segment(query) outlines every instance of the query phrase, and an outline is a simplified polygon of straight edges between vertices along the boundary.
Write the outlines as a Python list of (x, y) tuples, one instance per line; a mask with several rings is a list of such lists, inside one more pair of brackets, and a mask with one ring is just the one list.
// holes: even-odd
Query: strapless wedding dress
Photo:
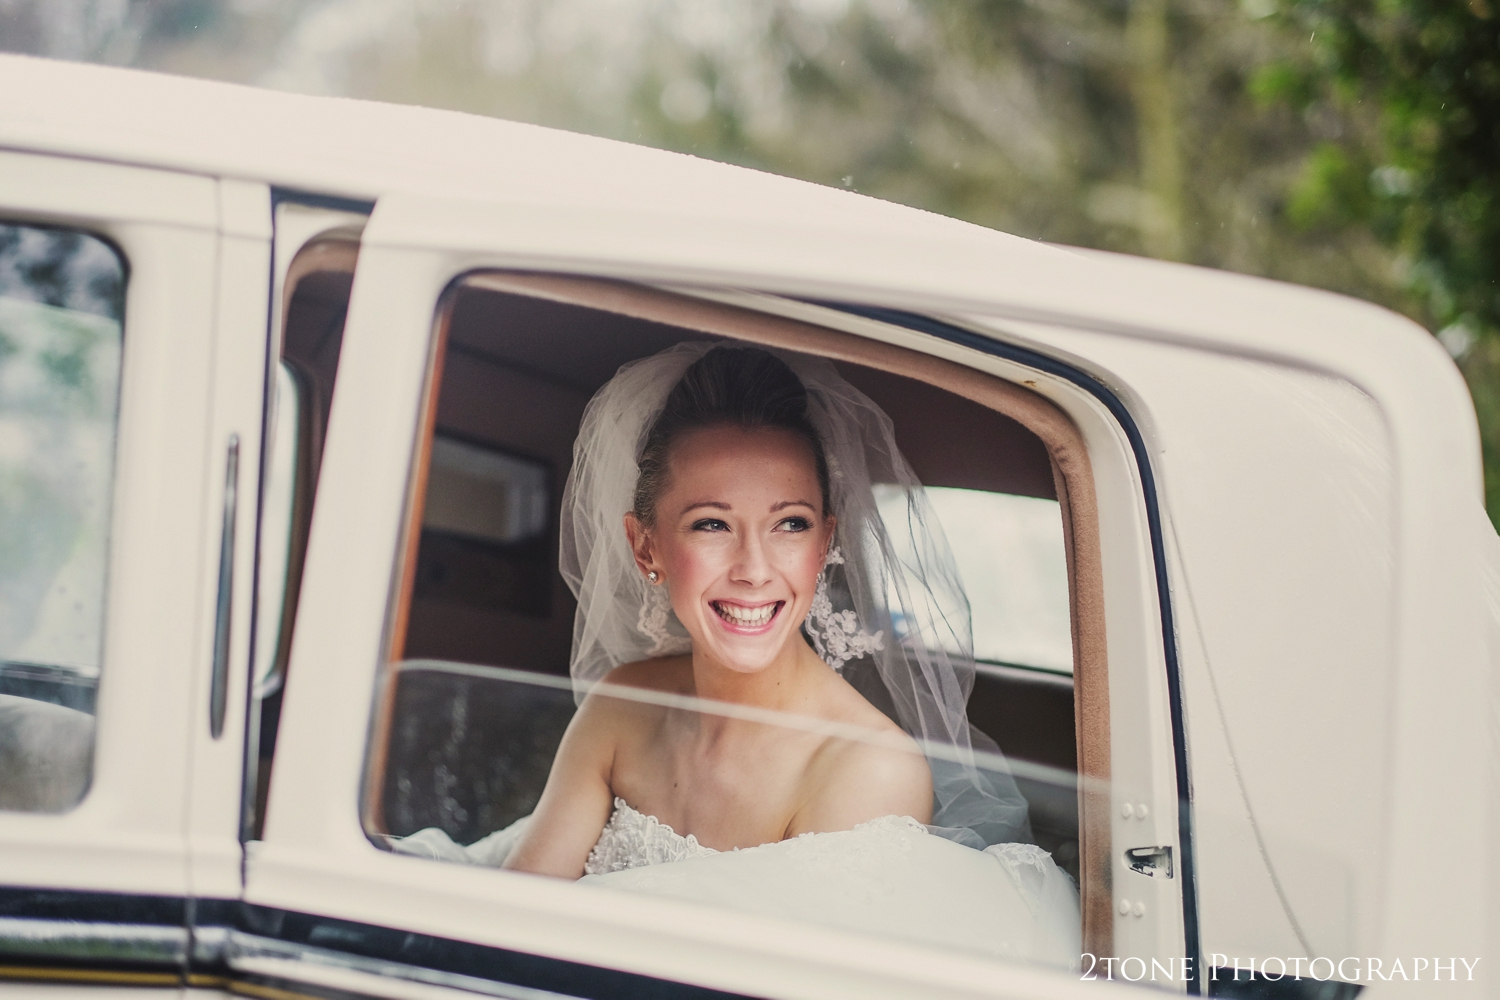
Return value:
[[(752, 848), (718, 852), (616, 798), (612, 814), (587, 859), (581, 885), (661, 896), (784, 920), (794, 920), (985, 954), (997, 958), (1069, 968), (1077, 967), (1081, 937), (1078, 892), (1070, 877), (1042, 849), (1030, 844), (1000, 844), (978, 851), (934, 835), (911, 817), (885, 816), (840, 832), (809, 834)], [(441, 830), (429, 829), (391, 843), (398, 852), (474, 864), (501, 865), (530, 817), (467, 847), (456, 845)]]
[(656, 817), (640, 813), (621, 798), (615, 796), (613, 812), (585, 863), (585, 875), (600, 875), (652, 865), (676, 862), (721, 853), (699, 843), (693, 835), (684, 836), (676, 833), (671, 826), (661, 823)]

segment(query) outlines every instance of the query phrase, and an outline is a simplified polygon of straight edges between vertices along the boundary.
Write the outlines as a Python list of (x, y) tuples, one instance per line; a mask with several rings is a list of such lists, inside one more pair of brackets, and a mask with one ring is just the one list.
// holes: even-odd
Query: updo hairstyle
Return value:
[(776, 428), (791, 431), (807, 442), (813, 452), (824, 514), (831, 509), (828, 468), (822, 444), (809, 416), (808, 392), (800, 379), (785, 362), (759, 347), (715, 347), (691, 365), (670, 392), (663, 409), (651, 427), (638, 463), (639, 471), (632, 509), (640, 524), (654, 528), (657, 504), (668, 487), (669, 462), (672, 445), (687, 432), (707, 427)]

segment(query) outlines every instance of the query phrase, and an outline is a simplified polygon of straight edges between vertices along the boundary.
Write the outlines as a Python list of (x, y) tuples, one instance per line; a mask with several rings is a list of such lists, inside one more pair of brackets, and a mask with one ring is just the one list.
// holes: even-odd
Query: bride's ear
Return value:
[(635, 562), (643, 576), (657, 570), (655, 555), (650, 532), (638, 519), (634, 512), (627, 512), (624, 516), (624, 526), (627, 540), (632, 550)]

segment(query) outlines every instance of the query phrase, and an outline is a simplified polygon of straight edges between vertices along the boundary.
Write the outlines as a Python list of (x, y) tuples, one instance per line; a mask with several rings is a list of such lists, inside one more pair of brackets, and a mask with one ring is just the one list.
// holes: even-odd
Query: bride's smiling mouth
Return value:
[(709, 602), (720, 619), (734, 632), (756, 634), (768, 629), (780, 612), (786, 602), (778, 601), (752, 607), (723, 601)]

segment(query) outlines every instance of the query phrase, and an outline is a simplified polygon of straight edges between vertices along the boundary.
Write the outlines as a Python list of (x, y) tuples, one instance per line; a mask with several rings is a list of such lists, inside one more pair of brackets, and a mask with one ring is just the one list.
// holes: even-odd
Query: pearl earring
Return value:
[(654, 570), (647, 573), (647, 580), (654, 585), (658, 583), (660, 578), (658, 572)]

